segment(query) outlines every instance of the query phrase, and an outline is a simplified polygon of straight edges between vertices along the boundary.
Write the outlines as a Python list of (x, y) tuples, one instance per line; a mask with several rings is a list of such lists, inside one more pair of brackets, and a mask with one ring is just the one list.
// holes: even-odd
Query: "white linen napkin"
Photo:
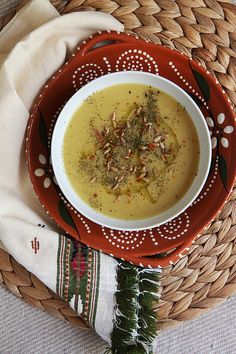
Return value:
[[(0, 34), (0, 179), (0, 194), (1, 198), (0, 209), (0, 247), (4, 248), (21, 264), (38, 277), (41, 281), (67, 301), (97, 332), (104, 339), (108, 342), (122, 342), (119, 335), (126, 333), (124, 340), (125, 345), (137, 345), (138, 318), (135, 312), (139, 305), (137, 301), (139, 294), (138, 279), (143, 278), (147, 279), (151, 271), (145, 277), (145, 271), (129, 265), (123, 265), (113, 258), (87, 248), (61, 235), (53, 222), (46, 214), (36, 197), (29, 178), (25, 158), (24, 136), (30, 109), (33, 101), (43, 84), (63, 63), (80, 42), (99, 30), (112, 30), (123, 31), (123, 26), (110, 15), (99, 12), (79, 12), (60, 16), (52, 5), (46, 0), (33, 0), (16, 15)], [(117, 282), (117, 269), (134, 279), (132, 291), (134, 302), (133, 310), (136, 320), (126, 319), (133, 322), (128, 332), (117, 325), (114, 335), (114, 323), (117, 324), (116, 317), (123, 315), (115, 310), (115, 294), (117, 290), (122, 294), (122, 290)], [(150, 286), (157, 286), (151, 274)], [(130, 289), (123, 289), (129, 295)], [(144, 343), (143, 348), (149, 352)], [(145, 340), (140, 337), (140, 343)]]
[[(0, 239), (5, 248), (13, 257), (41, 280), (50, 288), (56, 292), (57, 288), (57, 261), (59, 245), (58, 231), (53, 223), (48, 217), (35, 196), (28, 174), (24, 153), (24, 135), (31, 105), (40, 88), (45, 82), (64, 62), (79, 42), (83, 40), (98, 30), (123, 30), (123, 26), (111, 16), (103, 13), (91, 12), (73, 13), (60, 17), (54, 7), (46, 0), (34, 0), (19, 12), (0, 34), (0, 49), (2, 66), (0, 72), (0, 164), (0, 193), (1, 197), (0, 210)], [(101, 265), (104, 269), (105, 273), (110, 270), (107, 276), (103, 277), (104, 289), (109, 289), (105, 295), (107, 305), (100, 313), (100, 320), (95, 321), (95, 327), (99, 334), (107, 341), (112, 330), (113, 300), (115, 289), (115, 269), (117, 262), (110, 257), (103, 255)], [(40, 250), (35, 254), (31, 242), (35, 239), (39, 242)], [(61, 243), (66, 242), (61, 235)], [(39, 225), (47, 225), (39, 228)]]

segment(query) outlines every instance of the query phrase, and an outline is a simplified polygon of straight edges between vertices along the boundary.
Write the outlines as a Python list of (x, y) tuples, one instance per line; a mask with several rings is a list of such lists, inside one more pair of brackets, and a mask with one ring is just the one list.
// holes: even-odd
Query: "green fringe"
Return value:
[(115, 314), (116, 317), (111, 337), (112, 345), (112, 353), (118, 354), (119, 353), (124, 353), (124, 346), (128, 346), (134, 342), (136, 333), (135, 334), (136, 325), (138, 320), (137, 311), (137, 304), (136, 300), (138, 295), (139, 288), (138, 287), (138, 269), (130, 264), (126, 263), (120, 263), (118, 267), (117, 276), (117, 291), (115, 295), (116, 299), (116, 303)]
[(159, 272), (154, 270), (139, 268), (125, 262), (119, 262), (117, 273), (117, 291), (115, 295), (116, 299), (115, 317), (113, 329), (111, 336), (112, 347), (110, 348), (112, 354), (152, 354), (152, 344), (156, 334), (156, 315), (152, 308), (153, 301), (158, 302), (159, 276)]

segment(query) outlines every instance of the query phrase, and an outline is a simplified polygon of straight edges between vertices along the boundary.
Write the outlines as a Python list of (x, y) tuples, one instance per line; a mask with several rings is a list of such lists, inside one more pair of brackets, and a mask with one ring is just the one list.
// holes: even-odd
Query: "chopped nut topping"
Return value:
[(110, 143), (106, 143), (103, 147), (104, 149), (110, 146)]
[(107, 155), (111, 150), (111, 148), (109, 148), (104, 151), (104, 155)]
[(95, 175), (93, 178), (91, 178), (90, 182), (93, 183), (95, 182), (97, 178), (96, 177)]
[(137, 179), (138, 181), (142, 179), (146, 176), (146, 172), (145, 172), (141, 174), (137, 177)]
[(139, 116), (142, 110), (142, 107), (138, 107), (140, 108), (137, 108), (135, 112), (136, 116)]
[(112, 189), (115, 190), (119, 188), (119, 182), (116, 183), (116, 184), (112, 186)]
[(126, 174), (122, 174), (118, 179), (117, 181), (120, 182), (124, 179), (125, 175)]
[(144, 165), (141, 170), (141, 172), (145, 172), (146, 174), (146, 167)]
[(114, 128), (116, 128), (116, 114), (114, 111), (112, 114), (112, 123)]
[(154, 143), (157, 143), (163, 138), (160, 136), (154, 138)]
[(160, 142), (160, 147), (163, 149), (165, 149), (165, 146), (163, 142)]
[(118, 172), (118, 169), (116, 167), (112, 166), (110, 169), (114, 172)]

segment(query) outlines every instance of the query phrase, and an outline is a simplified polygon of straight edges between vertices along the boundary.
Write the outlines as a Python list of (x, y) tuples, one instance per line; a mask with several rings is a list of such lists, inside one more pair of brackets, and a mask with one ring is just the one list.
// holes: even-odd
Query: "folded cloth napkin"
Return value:
[(123, 30), (123, 26), (111, 16), (103, 13), (90, 12), (72, 13), (61, 17), (47, 0), (33, 0), (15, 16), (0, 34), (0, 187), (1, 202), (0, 207), (0, 247), (4, 248), (18, 261), (66, 301), (105, 340), (110, 344), (112, 353), (151, 353), (156, 330), (156, 316), (152, 309), (152, 301), (158, 299), (158, 271), (139, 268), (88, 248), (62, 235), (53, 222), (45, 213), (34, 193), (29, 178), (25, 161), (24, 146), (24, 136), (30, 108), (35, 97), (44, 83), (63, 63), (80, 42), (98, 30)]

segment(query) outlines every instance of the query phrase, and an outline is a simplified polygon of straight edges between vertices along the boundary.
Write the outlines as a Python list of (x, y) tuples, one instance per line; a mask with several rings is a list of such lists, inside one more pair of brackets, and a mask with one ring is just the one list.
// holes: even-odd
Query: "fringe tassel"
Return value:
[(143, 353), (152, 353), (152, 343), (155, 338), (157, 329), (157, 320), (156, 315), (152, 307), (154, 301), (157, 302), (159, 301), (159, 292), (158, 294), (159, 286), (159, 272), (144, 269), (140, 270), (139, 268), (139, 286), (140, 292), (138, 301), (139, 301), (140, 308), (138, 316), (139, 318), (139, 327), (137, 339), (137, 342), (142, 345), (143, 349)]
[(153, 301), (158, 302), (159, 296), (158, 292), (159, 286), (159, 271), (147, 269), (139, 268), (125, 262), (119, 262), (117, 273), (117, 291), (115, 295), (116, 299), (115, 317), (113, 331), (111, 335), (111, 340), (112, 344), (111, 351), (112, 354), (152, 354), (152, 344), (156, 334), (156, 315), (152, 308)]
[(113, 330), (111, 337), (112, 345), (112, 353), (117, 354), (125, 353), (124, 349), (130, 345), (134, 342), (136, 336), (137, 324), (138, 320), (137, 307), (137, 298), (139, 290), (138, 283), (138, 269), (130, 264), (123, 262), (119, 263), (117, 273), (117, 291), (115, 295), (116, 299), (115, 318)]

